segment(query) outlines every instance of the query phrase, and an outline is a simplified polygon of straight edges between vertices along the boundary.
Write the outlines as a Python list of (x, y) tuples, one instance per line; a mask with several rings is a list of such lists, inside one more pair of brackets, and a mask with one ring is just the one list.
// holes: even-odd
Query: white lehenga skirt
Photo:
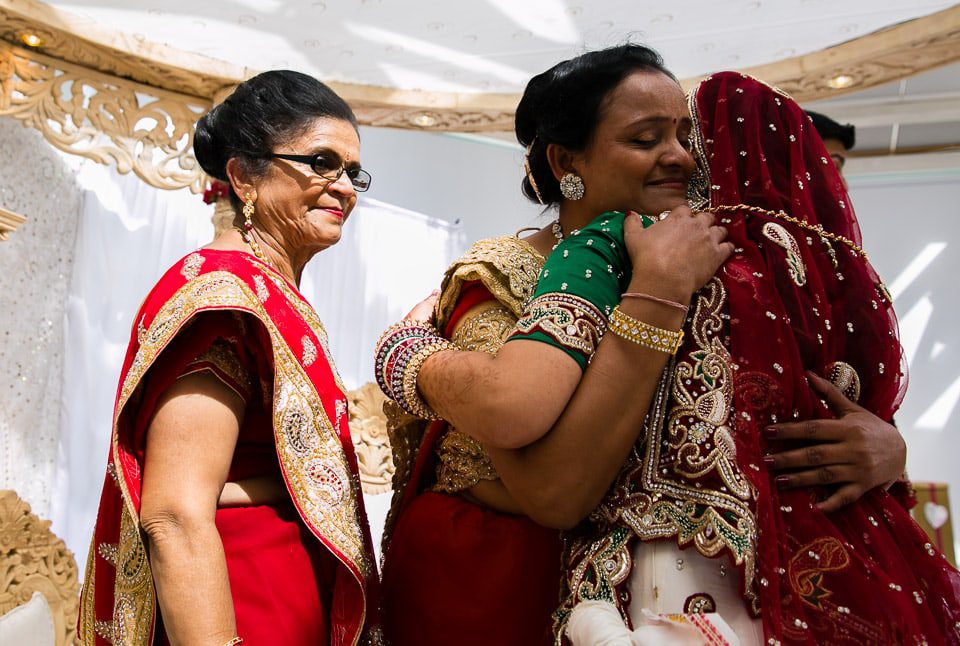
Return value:
[(629, 611), (635, 630), (627, 629), (614, 605), (603, 602), (584, 602), (575, 607), (568, 623), (567, 634), (574, 646), (601, 646), (720, 645), (761, 646), (763, 642), (762, 621), (751, 616), (740, 594), (741, 573), (725, 558), (710, 559), (703, 556), (694, 549), (680, 550), (674, 541), (639, 542), (633, 554), (634, 565), (629, 584), (631, 595)]

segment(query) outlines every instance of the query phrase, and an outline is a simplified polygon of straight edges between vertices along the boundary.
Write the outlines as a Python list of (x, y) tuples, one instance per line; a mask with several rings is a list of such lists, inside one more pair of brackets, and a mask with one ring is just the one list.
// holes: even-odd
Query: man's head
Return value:
[(823, 141), (831, 157), (842, 177), (843, 169), (848, 151), (855, 146), (855, 126), (851, 124), (843, 125), (824, 115), (811, 111), (807, 111), (815, 128)]

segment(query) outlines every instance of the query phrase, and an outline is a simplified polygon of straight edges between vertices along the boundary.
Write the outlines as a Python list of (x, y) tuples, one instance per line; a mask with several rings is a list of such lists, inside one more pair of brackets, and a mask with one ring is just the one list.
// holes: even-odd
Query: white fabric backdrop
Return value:
[(0, 205), (29, 218), (7, 241), (0, 243), (0, 372), (0, 489), (13, 488), (32, 505), (34, 513), (47, 518), (51, 512), (51, 484), (55, 476), (59, 435), (59, 417), (65, 292), (73, 264), (73, 250), (77, 229), (76, 215), (81, 203), (80, 191), (69, 168), (36, 131), (22, 127), (16, 120), (0, 118)]
[[(95, 163), (57, 153), (37, 134), (8, 119), (0, 119), (0, 197), (4, 206), (31, 217), (0, 249), (0, 270), (6, 278), (0, 294), (0, 448), (0, 488), (14, 488), (43, 517), (53, 519), (53, 529), (74, 552), (82, 573), (104, 476), (116, 387), (134, 316), (147, 291), (174, 261), (212, 239), (211, 206), (186, 191), (161, 191)], [(340, 244), (316, 256), (304, 273), (301, 290), (318, 311), (329, 333), (335, 361), (348, 389), (373, 380), (372, 346), (382, 330), (438, 285), (445, 267), (466, 248), (462, 226), (363, 198), (347, 223)], [(367, 498), (372, 524), (379, 535), (389, 496)]]

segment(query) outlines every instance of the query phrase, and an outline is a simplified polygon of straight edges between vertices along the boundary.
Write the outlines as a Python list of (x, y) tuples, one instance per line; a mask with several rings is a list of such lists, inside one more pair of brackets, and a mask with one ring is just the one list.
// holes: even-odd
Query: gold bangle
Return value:
[(683, 330), (673, 331), (655, 327), (628, 315), (622, 312), (618, 306), (613, 309), (609, 321), (609, 330), (624, 339), (650, 349), (671, 354), (675, 354), (681, 346), (683, 338)]
[(408, 363), (403, 368), (401, 393), (398, 393), (397, 403), (409, 413), (422, 419), (433, 420), (443, 419), (433, 411), (419, 393), (417, 381), (421, 368), (425, 361), (434, 354), (446, 350), (457, 350), (456, 345), (443, 338), (438, 336), (432, 338), (424, 339), (424, 344), (414, 352)]

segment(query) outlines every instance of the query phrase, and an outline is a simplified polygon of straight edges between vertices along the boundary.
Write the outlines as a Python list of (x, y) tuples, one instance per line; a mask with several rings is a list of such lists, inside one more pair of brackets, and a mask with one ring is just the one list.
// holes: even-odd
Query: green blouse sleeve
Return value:
[[(608, 212), (597, 217), (587, 226), (565, 239), (550, 255), (542, 269), (536, 290), (513, 334), (508, 340), (527, 339), (543, 342), (563, 350), (585, 369), (605, 330), (607, 320), (629, 282), (632, 266), (624, 243), (623, 226), (625, 214), (618, 212)], [(644, 226), (649, 226), (654, 220), (643, 217)]]

